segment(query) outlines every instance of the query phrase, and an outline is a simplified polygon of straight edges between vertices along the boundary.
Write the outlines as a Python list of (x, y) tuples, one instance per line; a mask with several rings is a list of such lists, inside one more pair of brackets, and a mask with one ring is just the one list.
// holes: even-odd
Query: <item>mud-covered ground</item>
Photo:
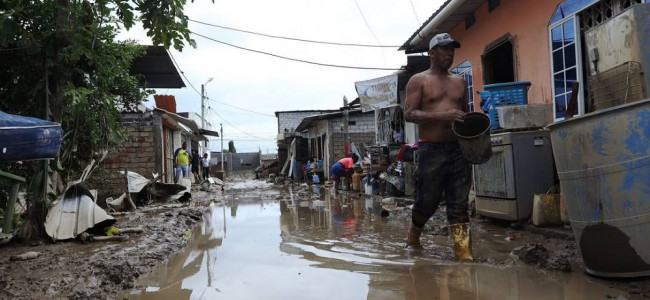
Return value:
[[(132, 288), (138, 277), (149, 272), (185, 247), (190, 229), (201, 220), (205, 211), (210, 208), (206, 206), (215, 196), (193, 190), (193, 195), (202, 197), (190, 205), (177, 203), (167, 203), (163, 206), (150, 206), (139, 208), (136, 212), (123, 215), (115, 215), (117, 228), (130, 228), (139, 227), (143, 229), (142, 233), (124, 234), (130, 237), (124, 241), (95, 241), (89, 244), (84, 244), (77, 240), (73, 240), (54, 243), (42, 243), (33, 246), (21, 244), (13, 241), (0, 247), (0, 299), (114, 299), (125, 290)], [(26, 261), (11, 260), (12, 256), (34, 251), (38, 253), (38, 257)]]
[[(96, 241), (90, 244), (83, 244), (77, 241), (60, 242), (55, 244), (46, 243), (34, 246), (11, 243), (0, 247), (0, 299), (114, 299), (133, 287), (137, 278), (149, 272), (185, 247), (190, 229), (199, 221), (211, 202), (223, 201), (220, 190), (215, 189), (208, 194), (194, 186), (192, 204), (172, 207), (148, 206), (126, 215), (115, 216), (117, 228), (142, 227), (144, 232), (129, 235), (129, 239), (121, 242), (106, 242)], [(478, 263), (502, 266), (522, 262), (546, 270), (566, 272), (585, 272), (570, 229), (552, 228), (541, 229), (529, 224), (516, 228), (474, 215), (471, 222), (474, 235), (475, 255)], [(606, 280), (611, 286), (627, 292), (631, 298), (650, 298), (650, 278), (638, 278), (623, 280)], [(422, 240), (425, 250), (435, 236), (448, 234), (444, 212), (440, 211), (427, 223)], [(497, 235), (516, 240), (522, 245), (506, 255), (491, 250), (489, 245), (483, 245), (480, 236)], [(403, 221), (407, 225), (410, 220), (409, 199), (397, 199), (397, 208), (385, 213), (384, 217)], [(30, 260), (20, 261), (9, 260), (11, 256), (29, 251), (39, 252), (39, 257)], [(309, 197), (309, 187), (294, 183), (294, 195)], [(234, 176), (230, 180), (251, 180), (250, 176)], [(449, 259), (453, 260), (453, 255), (449, 253)]]
[[(477, 262), (503, 267), (521, 263), (548, 271), (569, 272), (585, 272), (582, 259), (576, 244), (570, 226), (562, 226), (541, 228), (533, 225), (532, 221), (522, 224), (515, 224), (508, 222), (504, 222), (472, 214), (471, 227), (473, 237), (474, 255)], [(626, 279), (598, 278), (592, 277), (596, 280), (601, 280), (611, 287), (627, 292), (631, 299), (650, 299), (650, 277)], [(428, 237), (438, 235), (448, 236), (447, 222), (443, 207), (441, 207), (425, 226), (422, 236), (422, 244), (426, 248)], [(505, 256), (499, 255), (489, 246), (483, 247), (479, 244), (484, 241), (480, 237), (490, 235), (501, 236), (505, 239), (523, 241), (523, 245), (516, 247)], [(410, 222), (411, 213), (410, 206), (411, 200), (407, 199), (403, 201), (399, 201), (396, 209), (387, 214), (387, 218), (392, 218), (402, 220), (406, 223)], [(612, 298), (628, 299), (620, 295), (612, 295)]]

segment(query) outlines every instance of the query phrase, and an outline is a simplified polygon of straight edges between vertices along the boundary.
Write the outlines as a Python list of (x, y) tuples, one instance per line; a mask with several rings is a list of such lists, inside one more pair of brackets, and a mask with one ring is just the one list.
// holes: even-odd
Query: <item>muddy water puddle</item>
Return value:
[[(414, 251), (403, 248), (408, 223), (401, 219), (386, 217), (380, 199), (352, 197), (332, 194), (325, 188), (306, 191), (289, 189), (280, 193), (264, 191), (250, 192), (239, 190), (228, 192), (224, 205), (216, 204), (192, 233), (187, 250), (175, 256), (167, 263), (139, 280), (136, 288), (123, 296), (133, 299), (394, 299), (598, 299), (615, 298), (623, 292), (609, 288), (605, 283), (579, 272), (564, 273), (543, 271), (523, 265), (496, 265), (485, 262), (461, 263), (454, 260), (447, 237), (442, 236), (425, 245), (426, 250)], [(498, 255), (507, 256), (509, 248), (501, 235), (489, 234), (474, 239), (481, 242), (478, 256)]]

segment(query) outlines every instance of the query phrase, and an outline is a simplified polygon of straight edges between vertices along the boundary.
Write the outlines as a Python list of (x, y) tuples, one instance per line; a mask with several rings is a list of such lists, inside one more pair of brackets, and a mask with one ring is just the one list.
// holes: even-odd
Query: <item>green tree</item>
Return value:
[[(116, 147), (125, 138), (124, 131), (119, 122), (120, 110), (135, 108), (144, 101), (152, 91), (138, 87), (138, 79), (128, 74), (133, 59), (145, 53), (145, 47), (136, 44), (132, 41), (122, 42), (114, 41), (118, 30), (132, 28), (136, 21), (140, 21), (154, 44), (175, 48), (181, 52), (186, 43), (195, 47), (195, 42), (190, 38), (187, 23), (188, 18), (184, 13), (185, 0), (100, 0), (96, 1), (80, 0), (0, 0), (0, 100), (0, 111), (52, 120), (61, 124), (65, 134), (59, 158), (68, 178), (76, 178), (85, 165), (99, 152)], [(43, 233), (42, 226), (49, 201), (44, 197), (33, 194), (29, 197), (28, 219), (25, 227), (27, 236)], [(19, 165), (0, 166), (31, 178), (40, 166), (35, 163)]]
[(228, 153), (237, 153), (236, 150), (234, 143), (235, 142), (231, 140), (231, 141), (228, 142)]

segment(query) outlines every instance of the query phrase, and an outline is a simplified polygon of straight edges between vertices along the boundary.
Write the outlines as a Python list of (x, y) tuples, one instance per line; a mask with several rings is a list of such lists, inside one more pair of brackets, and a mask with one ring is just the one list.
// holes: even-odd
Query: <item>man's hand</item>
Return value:
[(446, 120), (450, 122), (464, 122), (464, 120), (466, 113), (458, 109), (453, 109), (451, 110), (446, 112), (445, 117)]

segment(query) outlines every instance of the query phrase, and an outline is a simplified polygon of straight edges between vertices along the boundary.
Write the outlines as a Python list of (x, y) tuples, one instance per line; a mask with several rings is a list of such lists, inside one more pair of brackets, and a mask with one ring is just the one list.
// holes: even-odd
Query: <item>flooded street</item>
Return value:
[(381, 199), (349, 194), (333, 195), (325, 187), (276, 186), (260, 181), (251, 180), (233, 184), (220, 201), (216, 202), (202, 223), (195, 228), (186, 250), (172, 257), (167, 264), (139, 279), (134, 289), (123, 296), (132, 299), (426, 299), (597, 299), (616, 298), (624, 292), (610, 288), (606, 282), (586, 275), (580, 271), (566, 273), (542, 270), (519, 263), (511, 263), (510, 252), (517, 244), (504, 240), (503, 229), (485, 229), (474, 235), (474, 251), (478, 261), (471, 264), (454, 260), (449, 238), (445, 235), (430, 236), (423, 243), (425, 250), (416, 251), (403, 248), (408, 219), (396, 217), (397, 211), (383, 211)]

